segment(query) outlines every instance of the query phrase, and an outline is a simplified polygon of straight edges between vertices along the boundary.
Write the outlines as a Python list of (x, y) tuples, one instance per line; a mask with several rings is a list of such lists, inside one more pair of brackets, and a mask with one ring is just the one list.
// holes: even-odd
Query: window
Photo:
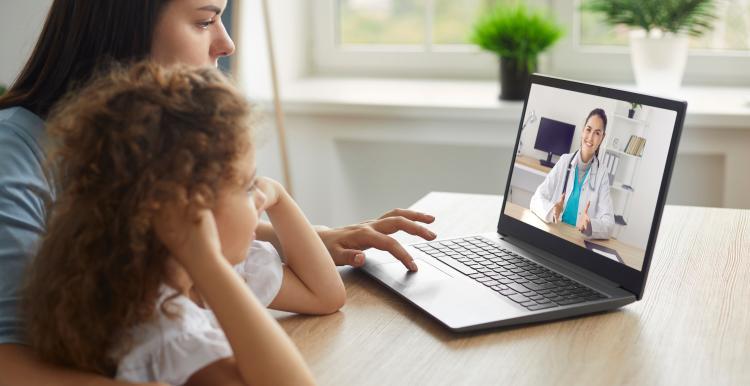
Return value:
[(440, 45), (468, 45), (470, 26), (477, 17), (486, 1), (482, 0), (399, 0), (339, 0), (338, 5), (339, 43), (345, 45), (410, 45), (426, 51), (446, 49)]
[(487, 78), (494, 74), (495, 57), (481, 51), (469, 43), (472, 24), (486, 4), (491, 0), (325, 0), (323, 6), (318, 6), (314, 25), (316, 30), (315, 50), (317, 72), (344, 74), (357, 72), (369, 74), (415, 76), (455, 76), (465, 78)]
[[(485, 7), (499, 0), (315, 0), (314, 71), (321, 74), (421, 77), (495, 78), (497, 70), (496, 59), (492, 54), (482, 52), (468, 41), (473, 23)], [(550, 9), (558, 23), (568, 27), (567, 33), (542, 60), (540, 70), (561, 76), (593, 81), (630, 82), (632, 78), (629, 56), (627, 28), (607, 26), (599, 15), (579, 11), (582, 0), (526, 0), (533, 7), (545, 7)], [(692, 38), (690, 56), (685, 76), (686, 83), (737, 84), (750, 85), (750, 77), (745, 69), (750, 67), (750, 0), (718, 0), (716, 11), (718, 18), (712, 31), (699, 38)]]
[[(633, 79), (628, 46), (628, 29), (621, 27), (610, 27), (603, 22), (601, 16), (579, 11), (582, 0), (551, 0), (552, 7), (559, 20), (565, 25), (572, 26), (567, 35), (553, 48), (550, 72), (568, 77), (594, 81), (629, 82)], [(684, 84), (735, 85), (750, 85), (750, 77), (745, 69), (750, 67), (750, 14), (747, 9), (750, 2), (746, 0), (717, 0), (717, 20), (712, 31), (699, 38), (692, 38), (688, 61), (684, 79)]]
[[(700, 37), (692, 37), (690, 46), (692, 50), (722, 55), (728, 53), (746, 54), (750, 52), (750, 0), (719, 0), (715, 7), (717, 19), (714, 24), (714, 28)], [(627, 28), (621, 27), (612, 27), (604, 23), (603, 18), (599, 15), (588, 12), (582, 12), (578, 25), (580, 40), (580, 44), (584, 46), (618, 46), (627, 47), (629, 38)], [(586, 4), (588, 0), (582, 0), (581, 4)]]

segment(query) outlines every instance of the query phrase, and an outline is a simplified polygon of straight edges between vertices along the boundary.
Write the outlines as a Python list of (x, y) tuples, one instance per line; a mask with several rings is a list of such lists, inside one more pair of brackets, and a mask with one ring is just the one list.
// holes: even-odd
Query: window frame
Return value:
[[(372, 46), (350, 45), (341, 50), (337, 43), (338, 31), (337, 0), (316, 0), (316, 6), (311, 13), (312, 47), (311, 73), (316, 75), (335, 76), (370, 76), (419, 78), (497, 79), (498, 69), (496, 56), (474, 47), (458, 46), (441, 46), (440, 50), (425, 52), (418, 46), (398, 46), (394, 45)], [(540, 58), (540, 72), (587, 81), (633, 83), (634, 79), (630, 59), (629, 47), (587, 46), (580, 45), (579, 13), (575, 12), (580, 0), (531, 0), (532, 4), (546, 6), (553, 12), (558, 23), (566, 27), (566, 33), (555, 45)], [(690, 50), (682, 84), (691, 85), (719, 85), (750, 86), (750, 71), (743, 70), (750, 67), (750, 52), (730, 51), (719, 53), (707, 50)], [(427, 0), (429, 5), (433, 4), (433, 0)]]

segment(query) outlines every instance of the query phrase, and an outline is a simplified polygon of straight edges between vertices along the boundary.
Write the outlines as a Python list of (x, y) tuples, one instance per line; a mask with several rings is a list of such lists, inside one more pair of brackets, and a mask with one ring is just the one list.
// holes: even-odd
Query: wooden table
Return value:
[(515, 163), (519, 164), (524, 165), (531, 168), (541, 172), (546, 175), (553, 169), (546, 166), (541, 165), (539, 160), (525, 155), (517, 155)]
[[(596, 385), (619, 384), (646, 385), (749, 385), (750, 379), (750, 210), (740, 210), (667, 206), (643, 300), (616, 311), (550, 323), (466, 334), (452, 333), (359, 271), (349, 268), (340, 268), (348, 290), (348, 303), (339, 313), (323, 317), (275, 314), (300, 349), (321, 385)], [(433, 213), (439, 219), (430, 227), (442, 237), (461, 234), (466, 230), (480, 232), (494, 231), (501, 204), (500, 196), (430, 193), (411, 207)], [(414, 240), (411, 236), (397, 235), (402, 240)]]

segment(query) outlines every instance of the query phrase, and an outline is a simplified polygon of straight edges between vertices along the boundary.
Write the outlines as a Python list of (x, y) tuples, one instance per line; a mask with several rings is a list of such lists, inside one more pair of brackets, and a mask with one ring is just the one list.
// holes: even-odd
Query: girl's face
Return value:
[(233, 265), (244, 261), (249, 252), (261, 214), (265, 204), (266, 198), (262, 190), (256, 188), (256, 171), (253, 151), (249, 150), (246, 155), (239, 160), (237, 168), (242, 184), (229, 184), (221, 190), (213, 212), (217, 226), (223, 254)]
[(151, 58), (158, 63), (164, 65), (179, 63), (197, 66), (217, 66), (219, 57), (231, 55), (234, 51), (234, 44), (225, 29), (220, 17), (226, 6), (227, 0), (172, 0), (166, 4), (155, 27), (152, 45)]
[(593, 115), (586, 122), (582, 135), (581, 151), (583, 158), (587, 160), (591, 158), (599, 147), (604, 137), (604, 121), (597, 115)]

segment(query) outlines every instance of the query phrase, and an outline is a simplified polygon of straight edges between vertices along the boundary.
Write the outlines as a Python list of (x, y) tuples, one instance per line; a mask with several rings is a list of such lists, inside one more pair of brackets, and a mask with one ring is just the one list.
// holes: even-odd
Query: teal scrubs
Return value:
[(562, 221), (573, 226), (576, 226), (577, 218), (577, 213), (579, 205), (581, 187), (586, 179), (589, 172), (590, 168), (587, 170), (582, 179), (577, 178), (578, 174), (578, 165), (575, 169), (574, 180), (574, 184), (573, 189), (569, 198), (562, 217)]

